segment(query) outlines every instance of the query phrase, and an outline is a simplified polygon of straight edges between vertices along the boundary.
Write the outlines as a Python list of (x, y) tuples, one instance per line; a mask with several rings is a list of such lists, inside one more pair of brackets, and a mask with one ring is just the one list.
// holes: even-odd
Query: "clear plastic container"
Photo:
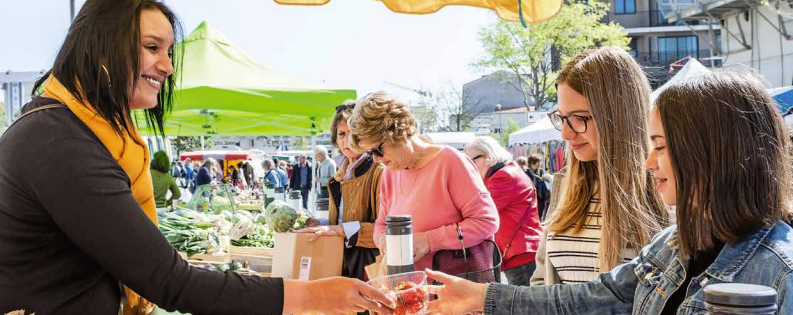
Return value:
[(426, 314), (428, 305), (430, 300), (427, 283), (427, 275), (422, 271), (404, 273), (380, 277), (369, 281), (368, 283), (375, 288), (385, 293), (395, 300), (397, 307), (391, 310), (393, 315), (422, 315)]

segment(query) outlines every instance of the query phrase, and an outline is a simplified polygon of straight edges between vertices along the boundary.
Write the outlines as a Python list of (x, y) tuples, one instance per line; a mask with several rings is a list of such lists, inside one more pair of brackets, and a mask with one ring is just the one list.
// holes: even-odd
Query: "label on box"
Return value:
[(300, 263), (299, 276), (299, 280), (303, 280), (307, 281), (309, 280), (311, 261), (311, 257), (301, 257)]

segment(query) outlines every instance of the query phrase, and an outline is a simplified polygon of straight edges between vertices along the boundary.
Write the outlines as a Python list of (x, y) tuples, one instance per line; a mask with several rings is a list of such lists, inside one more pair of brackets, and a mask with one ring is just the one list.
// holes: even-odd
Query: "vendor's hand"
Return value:
[(443, 283), (443, 285), (437, 286), (433, 285), (429, 286), (429, 293), (438, 295), (438, 299), (430, 302), (428, 308), (428, 314), (438, 314), (449, 315), (466, 314), (478, 311), (482, 311), (484, 306), (484, 299), (487, 288), (487, 284), (476, 283), (440, 272), (433, 271), (426, 269), (425, 271), (430, 279)]
[(390, 297), (358, 279), (336, 277), (312, 281), (308, 283), (308, 296), (310, 301), (306, 306), (312, 313), (331, 314), (348, 314), (362, 312), (368, 310), (382, 314), (391, 314), (389, 308), (395, 308), (396, 304)]
[(426, 233), (415, 233), (413, 236), (413, 242), (414, 262), (417, 261), (430, 252), (430, 249), (428, 239)]
[(342, 226), (338, 225), (331, 225), (329, 226), (323, 226), (307, 227), (296, 231), (296, 233), (313, 233), (314, 235), (309, 240), (310, 243), (322, 236), (345, 236)]

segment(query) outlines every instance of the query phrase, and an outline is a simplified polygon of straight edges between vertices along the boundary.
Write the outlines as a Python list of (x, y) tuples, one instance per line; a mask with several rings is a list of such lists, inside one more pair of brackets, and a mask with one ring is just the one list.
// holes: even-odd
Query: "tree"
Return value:
[[(172, 142), (172, 144), (176, 150), (176, 156), (180, 156), (182, 152), (196, 151), (201, 149), (201, 140), (199, 136), (177, 136)], [(205, 147), (211, 147), (214, 143), (207, 137), (205, 140)]]
[(577, 54), (599, 46), (616, 46), (628, 49), (629, 39), (622, 30), (621, 26), (613, 22), (606, 24), (600, 21), (608, 14), (609, 4), (597, 1), (569, 0), (562, 8), (559, 14), (553, 18), (524, 28), (518, 23), (500, 21), (479, 30), (479, 38), (486, 53), (474, 66), (480, 68), (507, 68), (517, 75), (520, 83), (512, 85), (524, 94), (525, 104), (528, 108), (530, 96), (534, 98), (535, 106), (542, 109), (555, 93), (555, 82), (560, 65), (564, 65)]
[(6, 119), (5, 112), (5, 107), (4, 103), (0, 102), (0, 127), (4, 126), (5, 124)]
[(309, 144), (305, 137), (301, 136), (296, 136), (295, 138), (295, 142), (294, 146), (296, 150), (304, 150), (308, 149), (309, 145)]
[(416, 118), (419, 128), (418, 132), (421, 134), (428, 132), (434, 131), (439, 123), (439, 116), (437, 111), (432, 105), (431, 99), (425, 97), (421, 97), (418, 101), (418, 105), (415, 109), (414, 114)]
[(490, 133), (493, 138), (498, 140), (500, 144), (506, 148), (509, 144), (509, 135), (519, 130), (520, 128), (517, 122), (512, 119), (507, 119), (506, 125), (502, 130), (500, 134), (494, 133)]
[(455, 132), (471, 130), (473, 126), (471, 125), (474, 119), (486, 111), (482, 98), (476, 98), (470, 93), (464, 93), (450, 84), (436, 93), (436, 105), (438, 113), (444, 118), (448, 118), (448, 121), (439, 123), (444, 130)]

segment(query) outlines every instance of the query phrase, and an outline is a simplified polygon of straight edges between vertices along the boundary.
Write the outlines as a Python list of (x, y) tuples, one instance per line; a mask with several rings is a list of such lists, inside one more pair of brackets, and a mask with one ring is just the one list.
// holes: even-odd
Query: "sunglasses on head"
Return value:
[(355, 105), (353, 104), (342, 104), (344, 105), (340, 105), (335, 108), (336, 112), (339, 112), (345, 110), (354, 108)]
[(385, 142), (383, 142), (375, 148), (371, 149), (367, 151), (369, 154), (370, 155), (378, 157), (383, 157), (384, 155), (382, 151), (382, 148)]

